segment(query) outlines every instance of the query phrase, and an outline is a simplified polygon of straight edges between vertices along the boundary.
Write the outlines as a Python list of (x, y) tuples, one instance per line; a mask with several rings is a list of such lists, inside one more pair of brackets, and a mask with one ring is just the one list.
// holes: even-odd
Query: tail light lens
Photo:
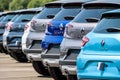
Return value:
[(10, 31), (11, 29), (12, 31), (13, 25), (12, 24), (8, 24), (10, 25), (6, 24), (5, 29)]
[(38, 22), (34, 20), (32, 20), (31, 22), (31, 26), (32, 28), (35, 24), (36, 23)]
[(24, 31), (26, 31), (29, 27), (29, 25), (25, 25)]
[(64, 32), (64, 37), (72, 38), (69, 36), (69, 28), (73, 28), (73, 25), (69, 24), (67, 24)]
[(82, 41), (81, 46), (84, 47), (85, 45), (89, 40), (89, 38), (87, 38), (86, 36), (82, 38)]
[(52, 22), (48, 22), (47, 26), (48, 25), (49, 26), (53, 26)]

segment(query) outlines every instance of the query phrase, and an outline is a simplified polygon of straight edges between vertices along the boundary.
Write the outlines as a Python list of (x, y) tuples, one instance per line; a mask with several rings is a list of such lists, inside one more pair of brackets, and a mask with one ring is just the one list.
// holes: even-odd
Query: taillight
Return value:
[(11, 29), (12, 31), (13, 25), (12, 24), (6, 24), (5, 29), (10, 31)]
[(36, 25), (34, 24), (38, 22), (34, 20), (31, 21), (31, 26), (32, 26)]
[(67, 24), (65, 28), (64, 35), (64, 37), (69, 37), (69, 38), (71, 37), (67, 35), (69, 32), (69, 28), (73, 28), (73, 25), (69, 24)]
[(26, 31), (29, 27), (29, 25), (25, 25), (24, 31)]
[(82, 38), (82, 41), (81, 46), (84, 47), (85, 45), (89, 40), (89, 38), (87, 38), (86, 36)]
[(48, 22), (47, 25), (49, 26), (53, 26), (52, 22)]

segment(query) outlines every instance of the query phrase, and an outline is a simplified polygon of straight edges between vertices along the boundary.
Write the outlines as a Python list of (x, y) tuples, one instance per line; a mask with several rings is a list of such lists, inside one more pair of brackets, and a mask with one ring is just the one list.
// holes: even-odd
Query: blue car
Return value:
[(82, 78), (100, 79), (117, 80), (119, 80), (120, 78), (120, 9), (112, 11), (110, 11), (103, 14), (101, 20), (97, 26), (97, 27), (92, 30), (94, 31), (92, 31), (84, 37), (83, 36), (82, 43), (82, 49), (80, 53), (77, 58), (77, 72), (78, 80), (80, 80)]
[[(44, 39), (42, 41), (42, 45), (43, 51), (41, 55), (42, 60), (44, 65), (47, 67), (48, 67), (49, 70), (52, 75), (52, 76), (55, 80), (59, 80), (62, 74), (59, 67), (59, 59), (60, 53), (59, 48), (61, 43), (63, 39), (64, 29), (65, 29), (65, 25), (71, 21), (80, 11), (81, 10), (81, 6), (83, 2), (78, 1), (76, 2), (72, 1), (74, 2), (69, 2), (64, 4), (62, 10), (55, 16), (51, 22), (49, 22), (46, 30), (46, 34)], [(64, 79), (62, 78), (62, 80), (66, 80)]]

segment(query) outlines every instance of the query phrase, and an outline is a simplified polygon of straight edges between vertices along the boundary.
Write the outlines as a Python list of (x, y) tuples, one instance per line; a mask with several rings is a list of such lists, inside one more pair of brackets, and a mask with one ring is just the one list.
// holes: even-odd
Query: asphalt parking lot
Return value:
[(52, 78), (48, 76), (44, 76), (40, 75), (34, 71), (34, 69), (32, 67), (31, 63), (20, 63), (11, 58), (10, 56), (2, 53), (0, 53), (0, 80), (54, 80)]

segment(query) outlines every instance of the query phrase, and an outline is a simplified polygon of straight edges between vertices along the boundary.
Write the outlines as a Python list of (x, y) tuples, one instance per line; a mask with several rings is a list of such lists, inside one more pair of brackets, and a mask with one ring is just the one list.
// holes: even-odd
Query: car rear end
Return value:
[[(9, 34), (7, 36), (7, 48), (10, 53), (14, 54), (18, 57), (16, 54), (20, 55), (24, 55), (24, 58), (25, 56), (22, 51), (22, 47), (21, 42), (22, 40), (21, 39), (24, 32), (24, 30), (25, 24), (26, 24), (32, 19), (34, 15), (36, 15), (37, 12), (33, 10), (29, 11), (31, 10), (26, 11), (28, 10), (21, 12), (20, 16), (16, 19), (12, 25), (13, 26), (8, 26), (9, 28)], [(20, 61), (19, 59), (18, 61)]]
[(119, 64), (120, 58), (119, 60), (120, 54), (120, 48), (119, 50), (120, 44), (119, 46), (120, 40), (119, 35), (120, 29), (119, 25), (120, 18), (119, 13), (120, 15), (120, 10), (115, 10), (113, 11), (107, 12), (103, 14), (102, 19), (95, 29), (91, 32), (90, 33), (83, 37), (82, 42), (82, 49), (80, 53), (77, 58), (77, 72), (78, 80), (80, 80), (84, 78), (93, 79), (103, 79), (116, 80), (120, 79), (120, 73), (119, 68), (120, 62)]
[[(72, 75), (76, 76), (76, 63), (77, 55), (79, 55), (79, 53), (81, 49), (81, 45), (80, 45), (82, 41), (82, 37), (91, 31), (92, 31), (92, 29), (96, 26), (98, 22), (101, 17), (102, 13), (108, 11), (118, 8), (120, 7), (116, 4), (110, 4), (106, 2), (106, 3), (101, 1), (101, 3), (92, 1), (91, 2), (85, 3), (83, 6), (83, 8), (81, 12), (75, 17), (73, 21), (67, 24), (65, 29), (64, 38), (60, 46), (60, 51), (61, 51), (59, 63), (61, 67), (61, 70), (64, 75)], [(72, 57), (72, 59), (70, 58), (69, 60), (69, 57)], [(75, 54), (76, 56), (74, 56)], [(67, 65), (66, 63), (67, 61)], [(117, 6), (114, 6), (115, 5)]]
[(11, 19), (17, 14), (14, 12), (5, 12), (7, 13), (3, 13), (3, 16), (1, 21), (0, 22), (0, 42), (1, 52), (7, 53), (3, 46), (3, 35), (5, 31), (6, 24), (10, 21), (11, 21)]
[[(46, 4), (44, 8), (36, 17), (37, 18), (35, 18), (30, 22), (30, 26), (27, 27), (30, 27), (29, 34), (27, 35), (26, 42), (23, 43), (26, 47), (23, 48), (24, 53), (25, 53), (30, 61), (32, 60), (33, 61), (40, 61), (40, 54), (42, 50), (42, 48), (40, 47), (42, 39), (44, 38), (46, 27), (48, 22), (52, 20), (52, 19), (61, 9), (62, 3), (57, 3), (58, 2), (54, 3), (50, 3)], [(38, 35), (40, 36), (37, 36)]]

